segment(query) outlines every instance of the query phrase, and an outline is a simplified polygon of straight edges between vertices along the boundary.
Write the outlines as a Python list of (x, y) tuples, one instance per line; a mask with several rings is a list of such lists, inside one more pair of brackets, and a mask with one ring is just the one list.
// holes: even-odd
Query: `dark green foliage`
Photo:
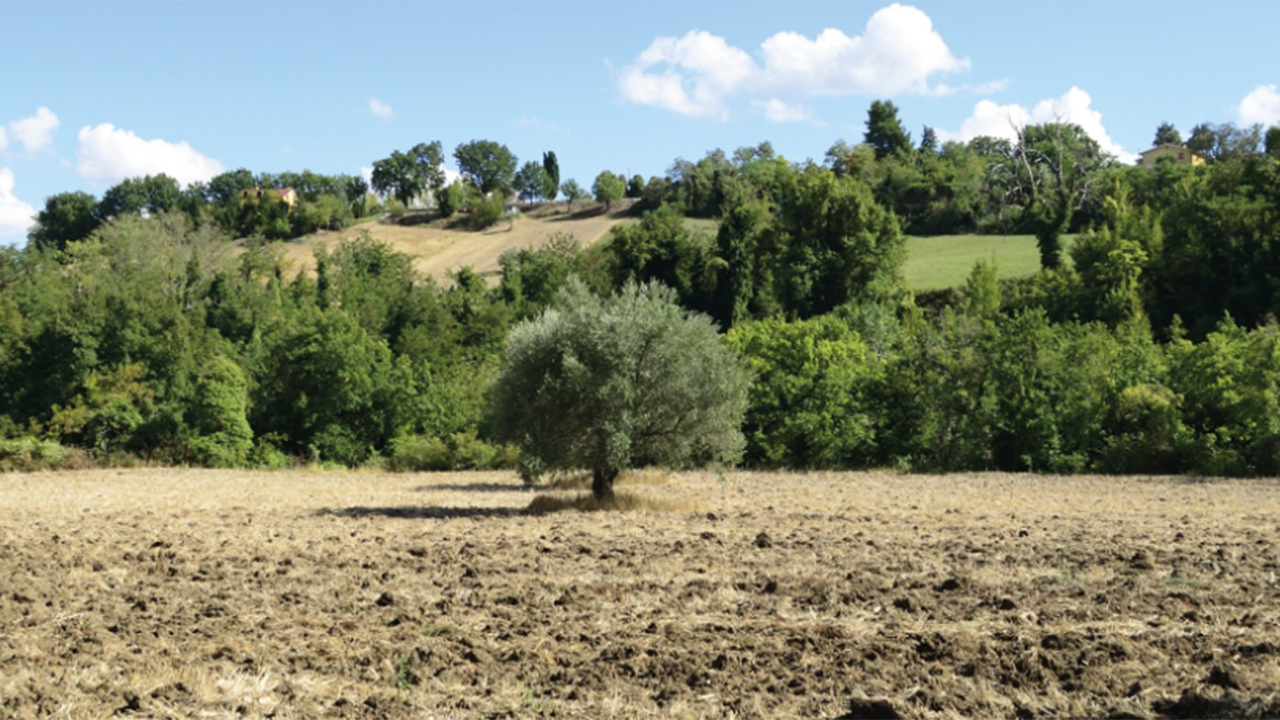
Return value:
[(700, 294), (706, 261), (705, 250), (685, 228), (682, 217), (672, 208), (667, 207), (645, 214), (639, 223), (616, 225), (607, 251), (612, 261), (613, 287), (620, 287), (628, 283), (642, 283), (655, 280), (674, 290), (686, 306), (700, 307)]
[(919, 151), (922, 154), (937, 154), (939, 147), (939, 143), (936, 131), (927, 125), (923, 127)]
[(910, 153), (912, 149), (911, 138), (898, 117), (898, 108), (890, 101), (873, 101), (868, 111), (864, 141), (874, 150), (877, 160), (898, 153)]
[(560, 190), (560, 170), (557, 157), (555, 151), (548, 151), (543, 154), (544, 185), (540, 195), (549, 201), (554, 201)]
[(442, 146), (438, 140), (431, 143), (420, 143), (406, 152), (394, 151), (390, 157), (374, 162), (371, 183), (374, 190), (384, 195), (391, 195), (406, 206), (427, 191), (438, 192), (444, 183)]
[(714, 295), (710, 310), (713, 317), (724, 327), (730, 327), (747, 318), (771, 316), (780, 309), (775, 293), (775, 275), (778, 258), (776, 226), (768, 207), (759, 201), (736, 205), (724, 217), (718, 230), (712, 263), (716, 277)]
[(157, 215), (172, 209), (178, 208), (182, 197), (177, 181), (165, 174), (139, 178), (130, 178), (108, 189), (97, 206), (95, 212), (99, 220), (104, 221), (128, 215)]
[(497, 193), (504, 196), (510, 194), (518, 160), (505, 145), (486, 140), (475, 140), (462, 144), (455, 149), (454, 157), (462, 174), (486, 195)]
[(100, 221), (96, 212), (97, 203), (93, 196), (85, 192), (78, 191), (57, 194), (48, 198), (44, 209), (36, 215), (36, 224), (29, 233), (28, 238), (33, 245), (44, 248), (64, 249), (68, 243), (84, 240), (98, 227)]
[(394, 389), (391, 380), (391, 355), (384, 340), (368, 333), (348, 314), (334, 310), (313, 310), (303, 311), (295, 322), (275, 329), (267, 341), (263, 368), (254, 392), (250, 416), (253, 427), (260, 433), (274, 433), (284, 439), (283, 445), (295, 454), (348, 465), (361, 464), (390, 439)]
[(679, 307), (672, 292), (657, 284), (627, 285), (617, 294), (601, 300), (580, 284), (570, 283), (563, 292), (558, 307), (516, 327), (509, 340), (506, 363), (493, 392), (494, 423), (499, 437), (521, 447), (520, 473), (531, 481), (550, 471), (584, 468), (594, 471), (593, 491), (598, 498), (612, 497), (612, 482), (623, 468), (651, 464), (685, 466), (714, 460), (734, 462), (742, 451), (741, 418), (746, 404), (747, 374), (705, 316), (692, 315)]
[(1265, 153), (1272, 158), (1276, 159), (1280, 159), (1280, 125), (1276, 125), (1271, 127), (1266, 131), (1264, 143)]
[(545, 191), (549, 181), (543, 166), (533, 161), (527, 161), (516, 174), (514, 180), (514, 188), (519, 198), (525, 202), (531, 202), (539, 198), (546, 197)]
[(641, 198), (644, 192), (645, 182), (641, 175), (637, 174), (627, 181), (625, 192), (625, 197), (630, 198), (637, 199)]
[(779, 214), (780, 258), (776, 272), (780, 297), (789, 316), (804, 318), (828, 312), (848, 302), (888, 296), (898, 288), (900, 267), (905, 251), (905, 242), (895, 217), (876, 202), (865, 184), (849, 176), (839, 177), (825, 169), (810, 167), (796, 175)]
[(1167, 144), (1174, 145), (1182, 145), (1182, 138), (1180, 133), (1175, 126), (1168, 122), (1162, 122), (1157, 129), (1153, 140), (1152, 147), (1156, 147)]

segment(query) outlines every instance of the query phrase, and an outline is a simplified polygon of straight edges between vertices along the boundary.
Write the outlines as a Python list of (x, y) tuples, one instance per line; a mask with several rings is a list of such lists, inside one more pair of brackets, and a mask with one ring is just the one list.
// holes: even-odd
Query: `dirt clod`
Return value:
[(850, 701), (848, 712), (838, 720), (899, 720), (903, 717), (898, 711), (890, 699), (882, 697), (874, 698), (856, 698)]

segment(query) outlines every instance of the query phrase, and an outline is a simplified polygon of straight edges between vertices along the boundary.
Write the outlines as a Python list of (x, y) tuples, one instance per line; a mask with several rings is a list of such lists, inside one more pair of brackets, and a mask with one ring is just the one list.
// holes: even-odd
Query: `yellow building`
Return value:
[(1189, 150), (1185, 146), (1169, 144), (1163, 144), (1139, 154), (1141, 158), (1139, 164), (1144, 167), (1155, 167), (1158, 161), (1166, 158), (1172, 162), (1195, 166), (1205, 164), (1205, 158)]
[(297, 202), (297, 193), (290, 187), (283, 188), (247, 188), (240, 191), (239, 196), (242, 202), (259, 202), (264, 199), (282, 202), (288, 206), (291, 212), (295, 207)]

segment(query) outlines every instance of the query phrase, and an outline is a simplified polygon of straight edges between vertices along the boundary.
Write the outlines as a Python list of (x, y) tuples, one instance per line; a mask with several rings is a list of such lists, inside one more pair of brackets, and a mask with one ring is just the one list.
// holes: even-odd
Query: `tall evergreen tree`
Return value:
[(898, 108), (890, 101), (873, 101), (869, 109), (864, 141), (874, 149), (878, 160), (900, 151), (911, 151), (911, 137), (903, 126), (898, 116)]

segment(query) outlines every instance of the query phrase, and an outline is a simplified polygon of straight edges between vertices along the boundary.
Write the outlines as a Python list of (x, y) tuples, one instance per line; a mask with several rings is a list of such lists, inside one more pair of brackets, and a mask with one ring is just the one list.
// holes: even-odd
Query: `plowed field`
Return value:
[(209, 718), (535, 718), (1139, 717), (1276, 716), (1280, 711), (1280, 488), (1275, 482), (975, 475), (810, 474), (644, 475), (627, 488), (639, 508), (633, 511), (529, 513), (532, 496), (509, 474), (260, 473), (177, 470), (111, 471), (0, 476), (0, 718), (204, 717)]

